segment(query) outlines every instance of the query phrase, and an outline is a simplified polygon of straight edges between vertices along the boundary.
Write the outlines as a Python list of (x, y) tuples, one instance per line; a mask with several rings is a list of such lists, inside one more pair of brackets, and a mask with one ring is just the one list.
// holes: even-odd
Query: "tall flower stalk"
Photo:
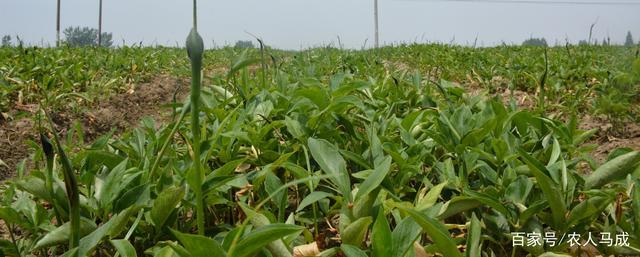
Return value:
[(187, 38), (186, 45), (191, 64), (192, 75), (191, 86), (191, 122), (193, 138), (192, 142), (193, 156), (193, 172), (190, 179), (196, 198), (196, 214), (198, 234), (203, 235), (205, 230), (204, 213), (204, 201), (201, 187), (204, 176), (200, 159), (200, 145), (201, 141), (200, 134), (199, 109), (200, 103), (201, 81), (201, 72), (204, 47), (203, 41), (197, 30), (197, 4), (195, 0), (193, 2), (193, 27)]

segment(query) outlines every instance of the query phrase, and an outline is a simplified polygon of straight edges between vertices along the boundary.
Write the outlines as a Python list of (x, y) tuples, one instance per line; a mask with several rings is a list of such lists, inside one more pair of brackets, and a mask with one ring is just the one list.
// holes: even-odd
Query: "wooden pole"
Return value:
[(57, 4), (56, 25), (56, 47), (59, 47), (60, 45), (60, 10), (61, 0), (57, 0)]
[(379, 34), (378, 10), (378, 0), (374, 0), (374, 12), (375, 30), (375, 48), (378, 48), (379, 46)]
[(98, 33), (98, 46), (101, 46), (102, 38), (102, 0), (99, 0), (99, 16)]

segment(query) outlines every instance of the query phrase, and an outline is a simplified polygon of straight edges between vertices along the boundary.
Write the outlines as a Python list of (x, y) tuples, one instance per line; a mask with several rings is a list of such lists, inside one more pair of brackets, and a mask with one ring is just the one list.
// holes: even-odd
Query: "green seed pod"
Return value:
[(201, 65), (203, 56), (204, 49), (204, 45), (203, 40), (196, 30), (192, 29), (189, 34), (187, 38), (186, 44), (188, 55), (192, 63)]

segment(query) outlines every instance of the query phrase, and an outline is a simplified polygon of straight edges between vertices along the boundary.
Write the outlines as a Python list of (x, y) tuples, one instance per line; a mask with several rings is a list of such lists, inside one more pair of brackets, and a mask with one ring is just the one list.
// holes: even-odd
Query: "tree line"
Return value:
[[(524, 40), (522, 44), (524, 46), (548, 46), (548, 44), (545, 38), (537, 38), (531, 37), (531, 38)], [(601, 45), (606, 46), (611, 45), (611, 41), (609, 37), (602, 39), (601, 43), (599, 43), (597, 39), (593, 42), (589, 42), (586, 40), (580, 40), (578, 44), (581, 45), (591, 45), (589, 44), (597, 45)], [(628, 32), (625, 39), (624, 46), (630, 47), (635, 45), (636, 44), (630, 31), (628, 31)], [(640, 41), (637, 43), (640, 44)]]
[[(65, 38), (63, 42), (64, 44), (73, 47), (98, 46), (98, 30), (94, 28), (77, 26), (75, 27), (68, 27), (63, 31)], [(109, 47), (113, 47), (113, 37), (112, 33), (103, 32), (101, 38), (100, 46)], [(9, 35), (3, 35), (1, 45), (3, 47), (9, 47), (13, 45), (13, 38)], [(22, 40), (16, 36), (16, 45), (22, 45)]]

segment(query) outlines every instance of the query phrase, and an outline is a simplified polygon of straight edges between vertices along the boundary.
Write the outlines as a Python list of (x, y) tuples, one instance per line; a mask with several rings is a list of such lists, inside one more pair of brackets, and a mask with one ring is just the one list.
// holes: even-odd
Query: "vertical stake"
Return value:
[(374, 12), (375, 30), (375, 48), (378, 48), (379, 46), (379, 34), (378, 10), (378, 0), (374, 0)]
[(98, 33), (98, 44), (99, 48), (101, 46), (102, 38), (102, 0), (99, 0), (99, 16)]

